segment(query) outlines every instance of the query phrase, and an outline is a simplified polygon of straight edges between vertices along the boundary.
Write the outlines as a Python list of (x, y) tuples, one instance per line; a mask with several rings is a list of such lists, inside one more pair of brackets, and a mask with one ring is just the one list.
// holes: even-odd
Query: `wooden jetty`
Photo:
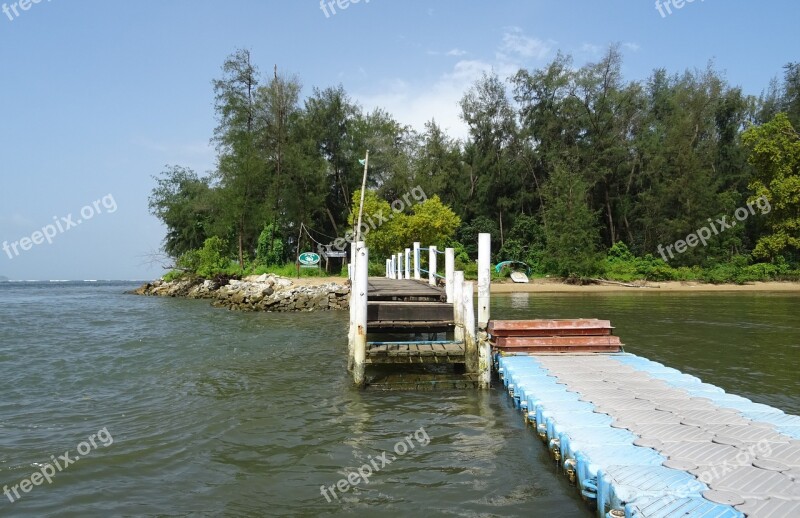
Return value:
[[(490, 320), (490, 235), (479, 235), (477, 319), (474, 303), (475, 286), (454, 269), (454, 250), (445, 249), (445, 276), (437, 275), (437, 249), (416, 244), (386, 259), (385, 278), (367, 278), (368, 251), (362, 242), (357, 244), (351, 282), (350, 366), (357, 386), (366, 385), (365, 366), (393, 369), (406, 365), (460, 365), (483, 390), (491, 387), (492, 377), (499, 379), (534, 434), (543, 440), (560, 470), (601, 517), (669, 518), (673, 516), (727, 518), (800, 516), (800, 418), (733, 394), (664, 365), (625, 352), (609, 320), (583, 318), (568, 320)], [(402, 380), (410, 388), (428, 387), (432, 381), (413, 373)], [(427, 272), (421, 268), (421, 252), (428, 251)]]
[[(385, 365), (452, 366), (460, 377), (445, 376), (448, 385), (455, 386), (467, 385), (488, 388), (491, 381), (491, 357), (488, 341), (482, 349), (478, 344), (478, 335), (475, 323), (474, 286), (473, 282), (465, 282), (463, 272), (454, 271), (454, 249), (441, 252), (434, 247), (424, 249), (417, 243), (386, 260), (385, 277), (367, 277), (369, 253), (364, 243), (355, 243), (355, 263), (351, 271), (351, 291), (349, 349), (350, 365), (356, 385), (364, 387), (370, 381), (366, 376), (366, 368)], [(445, 276), (437, 275), (438, 254), (445, 255)], [(422, 269), (421, 252), (429, 253), (426, 271)], [(488, 310), (488, 273), (484, 281), (487, 287), (484, 305)], [(433, 380), (421, 380), (424, 385)], [(488, 253), (485, 259), (488, 267)], [(483, 328), (489, 323), (487, 318)]]

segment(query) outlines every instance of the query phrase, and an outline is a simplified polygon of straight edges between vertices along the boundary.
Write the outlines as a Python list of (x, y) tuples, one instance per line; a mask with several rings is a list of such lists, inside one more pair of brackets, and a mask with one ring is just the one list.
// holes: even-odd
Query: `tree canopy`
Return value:
[[(212, 81), (218, 125), (212, 139), (217, 147), (217, 168), (207, 178), (179, 165), (170, 165), (156, 180), (149, 208), (167, 227), (163, 250), (176, 259), (189, 251), (201, 249), (208, 238), (218, 237), (227, 254), (243, 268), (250, 263), (291, 262), (298, 247), (348, 238), (357, 217), (363, 167), (359, 162), (370, 149), (365, 216), (382, 213), (394, 216), (365, 235), (377, 259), (416, 240), (439, 246), (451, 245), (474, 259), (477, 232), (492, 232), (495, 260), (526, 260), (537, 272), (573, 276), (599, 275), (627, 257), (642, 258), (650, 271), (660, 246), (676, 242), (762, 196), (773, 206), (770, 214), (758, 213), (670, 259), (670, 268), (712, 268), (720, 264), (747, 264), (758, 261), (797, 267), (800, 256), (800, 190), (798, 125), (800, 121), (800, 64), (791, 62), (758, 98), (730, 85), (713, 66), (674, 74), (658, 68), (644, 81), (627, 81), (622, 74), (623, 57), (618, 46), (611, 46), (598, 61), (576, 68), (570, 56), (561, 53), (540, 69), (522, 69), (507, 79), (489, 73), (466, 87), (460, 105), (468, 136), (455, 140), (432, 119), (417, 132), (383, 110), (367, 112), (340, 87), (314, 88), (304, 100), (299, 78), (281, 75), (275, 66), (265, 78), (246, 49), (237, 51), (224, 62), (219, 79)], [(416, 189), (427, 198), (396, 211), (391, 204)]]

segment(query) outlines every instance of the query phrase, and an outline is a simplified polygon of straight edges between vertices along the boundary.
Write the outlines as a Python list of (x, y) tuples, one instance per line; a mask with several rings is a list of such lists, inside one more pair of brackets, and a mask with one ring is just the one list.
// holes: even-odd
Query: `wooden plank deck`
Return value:
[(436, 333), (453, 331), (455, 325), (453, 305), (445, 302), (446, 295), (443, 289), (431, 286), (425, 282), (412, 280), (377, 278), (373, 277), (368, 279), (368, 329), (373, 332), (382, 333)]
[(452, 332), (455, 327), (453, 304), (447, 303), (445, 291), (421, 281), (401, 279), (368, 278), (367, 327), (370, 335), (390, 333), (404, 335), (402, 341), (374, 341), (375, 335), (367, 344), (365, 364), (370, 365), (397, 364), (464, 364), (466, 360), (466, 348), (464, 342), (448, 340), (437, 341), (413, 340), (410, 336)]
[(394, 364), (401, 363), (405, 364), (434, 363), (448, 364), (453, 363), (464, 363), (466, 352), (464, 342), (406, 342), (386, 343), (382, 342), (376, 343), (372, 342), (367, 345), (366, 364)]
[(431, 286), (424, 282), (410, 279), (406, 280), (371, 277), (368, 281), (368, 298), (370, 301), (415, 300), (419, 301), (442, 302), (446, 301), (446, 293), (440, 288)]

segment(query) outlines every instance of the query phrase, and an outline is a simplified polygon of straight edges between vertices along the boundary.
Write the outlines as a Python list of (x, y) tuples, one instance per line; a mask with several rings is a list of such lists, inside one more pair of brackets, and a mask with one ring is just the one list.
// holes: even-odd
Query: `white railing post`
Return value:
[(491, 235), (487, 233), (480, 233), (479, 237), (478, 264), (478, 318), (479, 340), (479, 385), (483, 388), (489, 388), (491, 383), (491, 370), (492, 366), (491, 351), (487, 330), (490, 317), (491, 265)]
[(399, 253), (396, 254), (397, 261), (396, 266), (397, 264), (397, 279), (401, 279), (403, 278), (402, 273), (403, 266), (402, 265), (402, 255)]
[(421, 280), (420, 263), (421, 258), (420, 255), (421, 242), (414, 242), (413, 246), (414, 264), (413, 262), (414, 270), (414, 280)]
[(448, 304), (453, 302), (453, 274), (455, 269), (454, 252), (454, 248), (445, 248), (445, 282), (447, 300)]
[(385, 273), (385, 277), (387, 278), (391, 278), (390, 271), (391, 273), (391, 261), (388, 259), (386, 259), (385, 264), (386, 262)]
[(357, 291), (350, 296), (352, 301), (355, 294), (356, 309), (355, 314), (354, 359), (354, 366), (353, 370), (354, 382), (356, 386), (362, 387), (365, 382), (365, 369), (367, 337), (368, 287), (368, 250), (363, 241), (358, 243), (357, 250), (358, 258), (356, 262), (355, 275)]
[(464, 273), (463, 271), (455, 271), (453, 278), (453, 299), (454, 321), (455, 325), (454, 334), (455, 341), (462, 341), (464, 338), (463, 315), (463, 303)]
[(432, 286), (436, 286), (437, 260), (437, 251), (436, 246), (430, 246), (429, 251), (429, 263), (428, 267), (429, 271), (429, 284)]
[(411, 250), (407, 247), (404, 252), (405, 254), (404, 266), (405, 268), (405, 274), (404, 278), (406, 279), (410, 279), (411, 277), (411, 267), (410, 263), (411, 257)]

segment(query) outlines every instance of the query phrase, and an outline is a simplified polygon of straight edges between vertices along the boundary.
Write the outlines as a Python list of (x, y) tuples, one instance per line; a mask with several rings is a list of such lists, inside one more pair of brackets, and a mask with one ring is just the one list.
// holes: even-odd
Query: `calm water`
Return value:
[[(389, 393), (352, 391), (345, 370), (346, 313), (244, 314), (211, 308), (206, 302), (137, 297), (121, 294), (133, 284), (0, 284), (0, 484), (12, 487), (67, 451), (74, 462), (14, 501), (0, 494), (0, 516), (526, 516), (591, 516), (563, 477), (557, 477), (543, 447), (523, 425), (503, 394), (494, 392)], [(755, 400), (800, 414), (800, 295), (666, 295), (637, 293), (593, 296), (519, 295), (495, 298), (493, 313), (501, 318), (566, 317), (587, 316), (612, 319), (628, 350), (661, 361)], [(387, 450), (421, 427), (431, 442), (413, 440), (415, 448), (378, 471), (369, 480), (330, 503), (319, 492)], [(86, 438), (102, 430), (92, 447)]]

